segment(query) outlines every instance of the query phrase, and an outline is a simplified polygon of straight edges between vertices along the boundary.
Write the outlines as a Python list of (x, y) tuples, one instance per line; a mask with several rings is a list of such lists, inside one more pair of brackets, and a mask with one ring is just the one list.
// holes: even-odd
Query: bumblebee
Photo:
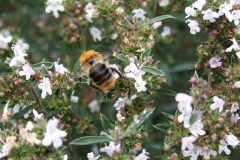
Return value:
[(88, 77), (89, 79), (89, 85), (97, 90), (101, 91), (103, 94), (107, 93), (109, 89), (113, 87), (115, 85), (116, 79), (113, 75), (114, 72), (118, 74), (120, 76), (119, 77), (123, 78), (122, 74), (116, 69), (112, 67), (109, 66), (108, 57), (109, 59), (110, 54), (105, 54), (97, 52), (94, 50), (88, 50), (80, 56), (79, 60), (80, 62), (80, 66), (76, 74), (76, 77), (80, 78), (84, 76)]

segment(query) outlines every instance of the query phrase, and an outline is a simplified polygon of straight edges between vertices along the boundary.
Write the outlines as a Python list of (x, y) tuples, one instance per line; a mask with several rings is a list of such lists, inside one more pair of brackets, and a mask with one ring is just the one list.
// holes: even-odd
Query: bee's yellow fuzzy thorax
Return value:
[(95, 50), (89, 50), (87, 51), (81, 55), (79, 59), (81, 63), (83, 63), (87, 62), (90, 58), (94, 57), (97, 53), (96, 54)]

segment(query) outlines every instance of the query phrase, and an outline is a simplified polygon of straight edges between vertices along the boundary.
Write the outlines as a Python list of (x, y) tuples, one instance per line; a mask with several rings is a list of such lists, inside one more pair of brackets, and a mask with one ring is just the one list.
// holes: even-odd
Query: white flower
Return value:
[(192, 112), (192, 108), (191, 104), (193, 101), (193, 97), (188, 95), (184, 93), (178, 93), (175, 98), (175, 99), (178, 103), (178, 108), (181, 113), (191, 114), (190, 113)]
[(132, 95), (130, 99), (127, 97), (124, 98), (124, 102), (129, 105), (131, 105), (132, 101), (133, 100), (137, 98), (137, 95), (135, 94), (133, 95)]
[(93, 38), (94, 42), (98, 41), (96, 40), (101, 41), (102, 40), (101, 33), (101, 31), (97, 28), (93, 26), (90, 28), (90, 32)]
[(133, 78), (137, 81), (142, 81), (142, 75), (146, 74), (145, 73), (144, 71), (139, 70), (135, 64), (133, 63), (129, 63), (131, 64), (124, 69), (124, 70), (126, 74), (126, 77), (131, 78)]
[(144, 92), (148, 89), (145, 87), (146, 83), (146, 82), (142, 80), (143, 81), (138, 81), (134, 83), (134, 85), (138, 92)]
[(86, 16), (85, 16), (88, 21), (92, 23), (93, 22), (91, 18), (93, 18), (93, 14), (95, 11), (95, 7), (90, 1), (85, 7), (85, 12), (87, 13)]
[[(115, 64), (110, 64), (110, 67), (115, 69), (120, 72), (117, 65)], [(113, 72), (113, 76), (115, 79), (119, 78), (119, 75), (115, 72)]]
[(201, 154), (203, 150), (202, 147), (195, 147), (191, 150), (186, 150), (182, 151), (184, 157), (187, 157), (191, 156), (190, 160), (197, 160), (199, 155)]
[(217, 154), (217, 152), (213, 150), (209, 149), (210, 150), (204, 151), (200, 154), (205, 158), (203, 159), (207, 159), (206, 160), (210, 159), (211, 154), (212, 156), (216, 156)]
[(56, 62), (54, 62), (55, 71), (61, 74), (68, 73), (70, 72), (64, 67), (63, 68), (63, 64), (58, 65), (58, 61)]
[(183, 137), (182, 140), (182, 146), (181, 147), (182, 151), (187, 149), (191, 151), (192, 150), (194, 149), (194, 145), (192, 144), (195, 140), (196, 141), (197, 138), (193, 136), (189, 136), (191, 137)]
[(99, 155), (96, 157), (95, 158), (93, 152), (91, 152), (87, 154), (87, 156), (88, 160), (96, 160), (101, 156)]
[(240, 49), (240, 48), (235, 38), (231, 39), (230, 39), (233, 43), (230, 47), (226, 49), (226, 52), (231, 52), (232, 50), (239, 51)]
[(43, 99), (47, 96), (46, 95), (47, 92), (50, 96), (52, 93), (51, 86), (49, 78), (42, 77), (44, 78), (42, 79), (40, 84), (38, 84), (38, 88), (42, 90), (41, 98)]
[(9, 106), (10, 101), (9, 99), (5, 106), (3, 110), (2, 119), (3, 122), (4, 120), (8, 119), (8, 116), (11, 115), (11, 111), (8, 110), (8, 106)]
[(68, 160), (68, 155), (66, 153), (63, 158), (63, 160)]
[(214, 12), (210, 9), (209, 9), (205, 11), (202, 11), (202, 14), (204, 14), (203, 19), (205, 20), (209, 20), (211, 22), (215, 22), (218, 17), (219, 19), (219, 14), (216, 12)]
[(48, 146), (52, 144), (50, 143), (53, 143), (54, 148), (58, 148), (62, 146), (62, 139), (60, 138), (65, 137), (66, 137), (67, 133), (64, 131), (58, 129), (57, 126), (59, 122), (59, 120), (55, 118), (54, 118), (52, 119), (51, 119), (47, 122), (46, 127), (46, 131), (44, 139), (43, 138), (42, 143), (44, 146)]
[(240, 81), (238, 81), (234, 83), (234, 85), (236, 88), (240, 88)]
[(185, 9), (185, 13), (188, 15), (184, 18), (187, 18), (191, 16), (196, 17), (197, 13), (196, 15), (196, 12), (193, 7), (186, 7)]
[(232, 5), (227, 3), (228, 2), (224, 2), (224, 4), (220, 5), (218, 13), (220, 17), (221, 16), (225, 14), (226, 17), (229, 17), (230, 15), (230, 10), (232, 9)]
[(42, 114), (44, 113), (38, 114), (38, 112), (34, 109), (32, 109), (32, 110), (34, 117), (34, 121), (42, 120), (44, 115)]
[(118, 112), (116, 116), (116, 117), (120, 123), (121, 122), (126, 118), (123, 116), (122, 116), (121, 112)]
[(73, 91), (71, 95), (70, 100), (72, 103), (77, 103), (79, 99), (79, 98), (80, 97), (76, 96), (73, 95), (75, 91)]
[(23, 66), (22, 67), (23, 70), (19, 72), (20, 77), (21, 76), (25, 76), (24, 75), (26, 76), (26, 80), (29, 80), (30, 78), (30, 76), (35, 74), (35, 72), (29, 64), (26, 64)]
[(22, 51), (25, 53), (27, 49), (28, 51), (29, 48), (29, 44), (25, 43), (24, 42), (22, 39), (18, 39), (15, 45), (19, 45)]
[(179, 123), (185, 122), (184, 123), (184, 128), (189, 128), (190, 126), (189, 120), (191, 116), (191, 114), (187, 113), (182, 113), (182, 114), (178, 116), (178, 119)]
[(13, 44), (12, 49), (14, 52), (14, 56), (9, 64), (10, 67), (15, 66), (17, 67), (22, 65), (26, 63), (27, 61), (23, 58), (28, 54), (26, 54), (22, 51), (20, 46), (18, 45), (14, 45)]
[(125, 101), (123, 98), (118, 98), (118, 99), (114, 105), (114, 107), (117, 109), (115, 110), (119, 110), (124, 107)]
[(206, 3), (206, 0), (199, 0), (195, 1), (192, 5), (193, 7), (201, 11), (203, 7)]
[(141, 121), (138, 119), (138, 115), (134, 115), (133, 119), (135, 124), (137, 124)]
[(13, 147), (18, 147), (18, 145), (14, 142), (16, 141), (16, 137), (12, 136), (7, 136), (6, 141), (6, 142), (5, 144), (2, 140), (3, 146), (2, 144), (2, 149), (0, 153), (0, 159), (7, 156), (11, 151)]
[(123, 13), (124, 11), (125, 10), (121, 7), (118, 7), (115, 11), (116, 14), (119, 15)]
[(57, 12), (62, 11), (60, 12), (64, 11), (64, 6), (62, 5), (62, 1), (64, 0), (47, 0), (47, 6), (45, 10), (46, 14), (47, 13), (53, 12), (54, 17), (57, 18), (59, 17), (59, 13)]
[(213, 57), (209, 60), (209, 64), (211, 68), (216, 68), (221, 66), (222, 62), (220, 62), (220, 58)]
[(231, 133), (228, 135), (226, 135), (226, 140), (227, 144), (232, 146), (233, 147), (237, 146), (239, 143), (239, 142), (238, 138)]
[(27, 131), (32, 131), (32, 130), (34, 127), (33, 123), (30, 121), (28, 121), (25, 128)]
[(164, 25), (163, 30), (161, 34), (162, 37), (165, 37), (171, 35), (171, 28), (169, 26), (165, 26)]
[(234, 114), (236, 115), (232, 114), (231, 119), (231, 120), (233, 123), (237, 123), (237, 122), (240, 118), (239, 119), (239, 114)]
[(229, 110), (233, 113), (237, 111), (238, 109), (239, 111), (239, 106), (237, 102), (233, 102), (235, 103), (232, 103), (231, 110)]
[(230, 15), (228, 19), (231, 23), (233, 19), (235, 25), (239, 25), (240, 15), (240, 10), (236, 10), (232, 11), (231, 17)]
[(21, 105), (17, 104), (12, 108), (12, 113), (13, 115), (17, 113), (18, 111), (19, 113), (20, 106)]
[(201, 136), (204, 135), (206, 133), (203, 129), (204, 125), (203, 124), (200, 120), (196, 120), (194, 124), (193, 125), (189, 127), (190, 132), (196, 137), (198, 137), (200, 134)]
[(230, 155), (231, 152), (227, 147), (228, 144), (224, 141), (226, 140), (221, 140), (219, 146), (219, 148), (218, 153), (221, 154), (223, 150), (227, 155)]
[(197, 34), (195, 33), (200, 32), (199, 23), (195, 20), (191, 20), (189, 19), (185, 22), (189, 24), (188, 25), (190, 28), (190, 33), (193, 34)]
[(210, 105), (210, 109), (212, 110), (216, 110), (215, 109), (219, 108), (219, 112), (222, 112), (224, 104), (225, 104), (225, 101), (217, 96), (214, 96), (213, 99), (214, 103)]
[(159, 22), (155, 22), (153, 25), (154, 30), (155, 29), (159, 28), (162, 24), (162, 22), (160, 20)]
[(136, 158), (135, 156), (135, 160), (147, 160), (149, 158), (146, 154), (146, 150), (144, 149), (143, 149), (141, 154), (139, 154)]
[(97, 100), (94, 100), (90, 102), (89, 105), (90, 111), (91, 113), (98, 112), (100, 111), (100, 107)]
[(9, 31), (7, 30), (2, 30), (4, 31), (0, 32), (0, 48), (4, 49), (8, 49), (8, 43), (12, 41), (12, 36), (11, 36)]
[[(113, 40), (117, 39), (118, 35), (118, 33), (115, 33), (111, 35), (111, 39)], [(115, 64), (114, 63), (114, 65), (115, 65)]]
[(138, 18), (136, 19), (141, 19), (143, 21), (145, 18), (144, 14), (146, 14), (146, 12), (142, 9), (135, 9), (131, 12), (134, 13), (134, 16), (132, 16)]
[(112, 156), (112, 155), (115, 150), (115, 149), (120, 148), (120, 144), (119, 144), (115, 146), (115, 142), (111, 141), (109, 142), (109, 146), (106, 146), (102, 148), (100, 148), (100, 152), (105, 152), (109, 155), (107, 156)]
[(160, 0), (159, 5), (159, 6), (164, 7), (168, 5), (169, 4), (169, 0)]

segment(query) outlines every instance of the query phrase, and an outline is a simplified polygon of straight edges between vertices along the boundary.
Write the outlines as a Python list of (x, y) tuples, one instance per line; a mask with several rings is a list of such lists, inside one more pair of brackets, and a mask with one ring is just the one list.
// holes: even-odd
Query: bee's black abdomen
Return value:
[(104, 82), (112, 76), (110, 71), (109, 68), (107, 68), (105, 64), (101, 63), (98, 63), (92, 67), (91, 68), (89, 71), (89, 76), (93, 81), (95, 83), (98, 85), (99, 85)]

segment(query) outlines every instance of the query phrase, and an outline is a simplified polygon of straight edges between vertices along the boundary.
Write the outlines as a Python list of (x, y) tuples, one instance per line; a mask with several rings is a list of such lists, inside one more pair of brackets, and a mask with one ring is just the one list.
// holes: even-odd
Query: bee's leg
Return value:
[(112, 67), (110, 67), (110, 69), (118, 74), (119, 76), (120, 77), (124, 79), (126, 79), (118, 70)]
[(90, 80), (90, 84), (89, 85), (95, 89), (102, 92), (104, 94), (106, 93), (101, 89), (92, 83), (92, 80)]
[(80, 84), (82, 79), (80, 76), (79, 79)]

